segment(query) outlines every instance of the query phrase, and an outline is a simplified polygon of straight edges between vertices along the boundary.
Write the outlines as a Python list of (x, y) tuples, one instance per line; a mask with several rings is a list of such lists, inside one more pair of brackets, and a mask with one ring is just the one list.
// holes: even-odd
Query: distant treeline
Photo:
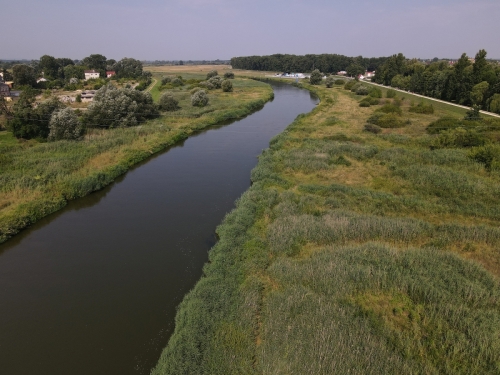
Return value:
[(371, 71), (375, 70), (387, 60), (387, 57), (369, 58), (365, 58), (361, 56), (355, 57), (351, 57), (335, 54), (326, 54), (316, 55), (310, 54), (301, 56), (285, 54), (274, 54), (276, 55), (264, 56), (235, 57), (231, 59), (231, 64), (234, 69), (241, 69), (267, 71), (298, 72), (311, 72), (316, 69), (324, 73), (336, 73), (340, 71), (357, 72), (366, 70)]
[(142, 61), (143, 64), (147, 66), (152, 66), (175, 65), (230, 65), (230, 60), (221, 60), (217, 59), (218, 60), (164, 60), (146, 61)]
[(474, 59), (470, 58), (464, 53), (459, 60), (451, 64), (447, 61), (435, 61), (429, 64), (424, 64), (417, 60), (407, 60), (403, 54), (394, 55), (388, 58), (377, 70), (373, 82), (391, 86), (432, 97), (465, 105), (474, 105), (493, 112), (500, 113), (500, 66), (498, 62), (486, 59), (487, 52), (481, 49), (476, 55)]

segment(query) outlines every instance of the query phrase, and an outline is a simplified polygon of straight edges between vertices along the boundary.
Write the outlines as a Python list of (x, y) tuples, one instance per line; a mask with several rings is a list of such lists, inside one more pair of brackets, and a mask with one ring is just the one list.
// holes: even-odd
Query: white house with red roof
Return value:
[(93, 70), (85, 70), (84, 72), (85, 76), (85, 80), (93, 79), (97, 79), (101, 76), (100, 75), (99, 71)]

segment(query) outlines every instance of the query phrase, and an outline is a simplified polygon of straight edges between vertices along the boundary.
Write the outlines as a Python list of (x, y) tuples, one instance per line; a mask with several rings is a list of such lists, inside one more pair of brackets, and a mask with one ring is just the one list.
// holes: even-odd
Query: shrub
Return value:
[(168, 93), (163, 93), (158, 102), (159, 107), (161, 110), (168, 111), (174, 111), (178, 109), (179, 109), (178, 102), (172, 95)]
[(409, 112), (425, 114), (433, 114), (434, 112), (434, 108), (432, 104), (427, 105), (422, 101), (416, 106), (411, 106), (409, 110)]
[(221, 85), (223, 93), (224, 92), (232, 92), (233, 90), (233, 86), (230, 80), (228, 79), (224, 79), (226, 80), (223, 80)]
[(207, 80), (208, 80), (213, 77), (218, 76), (218, 72), (215, 70), (213, 70), (207, 73)]
[(453, 129), (458, 127), (461, 126), (461, 121), (457, 119), (448, 117), (444, 117), (432, 122), (427, 126), (426, 131), (430, 134), (437, 134), (444, 130)]
[(334, 82), (335, 85), (344, 85), (345, 81), (346, 80), (340, 79), (336, 79)]
[(322, 82), (323, 74), (317, 69), (315, 69), (311, 74), (310, 79), (310, 83), (313, 85), (318, 85)]
[(348, 80), (344, 85), (344, 89), (347, 90), (351, 90), (353, 86), (357, 83), (355, 80)]
[(464, 117), (464, 120), (471, 121), (476, 121), (481, 119), (479, 109), (480, 111), (480, 107), (477, 105), (473, 105), (471, 109), (467, 111)]
[(79, 103), (82, 102), (81, 98), (81, 94), (77, 94), (75, 100), (75, 101)]
[(231, 70), (230, 72), (226, 72), (224, 75), (224, 78), (227, 79), (234, 79), (235, 76), (233, 72)]
[(464, 148), (473, 147), (484, 146), (486, 142), (486, 138), (482, 135), (478, 133), (473, 129), (466, 129), (459, 127), (461, 128), (452, 129), (441, 132), (437, 138), (433, 141), (432, 148)]
[(183, 86), (184, 84), (183, 80), (181, 78), (177, 77), (176, 77), (171, 80), (171, 84), (174, 86)]
[(171, 78), (169, 77), (163, 77), (161, 81), (161, 84), (164, 85), (165, 85), (171, 82)]
[(489, 111), (500, 114), (500, 94), (495, 94), (490, 98), (489, 103)]
[(192, 106), (201, 107), (203, 107), (207, 105), (209, 101), (206, 91), (202, 90), (199, 90), (192, 95), (191, 100)]
[(330, 76), (326, 78), (325, 83), (326, 87), (329, 88), (333, 87), (335, 81), (333, 77), (331, 76)]
[(202, 89), (200, 87), (196, 87), (194, 88), (191, 90), (190, 89), (190, 94), (192, 95), (196, 93), (198, 91)]
[(78, 84), (79, 82), (78, 78), (70, 78), (69, 83), (72, 84)]
[(368, 87), (364, 86), (365, 85), (360, 85), (356, 90), (356, 95), (368, 95), (369, 92)]
[(354, 92), (354, 94), (361, 85), (361, 83), (359, 82), (355, 82), (353, 86), (352, 84), (351, 91), (352, 92)]
[(82, 125), (77, 116), (71, 108), (67, 108), (54, 112), (51, 117), (49, 127), (50, 131), (48, 137), (48, 141), (64, 140), (72, 140), (77, 139), (81, 137), (83, 133), (83, 129)]
[(500, 146), (497, 145), (490, 144), (482, 147), (473, 148), (470, 152), (468, 156), (475, 161), (484, 165), (487, 170), (498, 169), (500, 166)]
[(379, 88), (375, 87), (371, 87), (369, 90), (369, 94), (368, 95), (373, 98), (382, 98), (382, 92)]
[(392, 104), (386, 103), (388, 104), (385, 104), (376, 111), (386, 113), (391, 113), (401, 115), (402, 113), (402, 111), (400, 107), (393, 104)]
[(370, 103), (371, 102), (367, 101), (364, 100), (360, 102), (359, 106), (362, 107), (370, 107)]
[(388, 89), (386, 93), (386, 98), (395, 98), (397, 93), (396, 91), (392, 89)]
[(371, 97), (367, 100), (369, 100), (370, 105), (376, 105), (380, 104), (380, 100), (379, 99), (374, 97)]
[(383, 128), (400, 128), (405, 126), (405, 124), (396, 114), (392, 113), (388, 113), (381, 116), (378, 120), (376, 125), (377, 125)]
[(209, 82), (215, 89), (219, 89), (221, 88), (223, 79), (222, 78), (218, 76), (214, 76), (208, 80), (208, 84)]
[(369, 124), (369, 123), (364, 126), (364, 131), (370, 132), (375, 134), (379, 134), (382, 130), (383, 129), (379, 126), (374, 124)]

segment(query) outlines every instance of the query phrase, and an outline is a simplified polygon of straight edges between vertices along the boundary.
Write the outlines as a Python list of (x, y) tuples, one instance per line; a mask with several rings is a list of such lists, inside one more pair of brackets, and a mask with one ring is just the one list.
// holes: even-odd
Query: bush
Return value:
[(196, 87), (194, 88), (191, 90), (190, 89), (190, 94), (192, 95), (196, 93), (198, 91), (202, 89), (200, 87)]
[(382, 98), (382, 92), (379, 88), (375, 87), (371, 87), (369, 90), (369, 94), (368, 95), (373, 98)]
[(72, 84), (78, 84), (79, 82), (78, 78), (70, 78), (69, 83)]
[(49, 127), (50, 131), (48, 137), (48, 141), (64, 140), (72, 140), (80, 138), (83, 134), (83, 129), (82, 125), (77, 116), (71, 108), (66, 108), (61, 110), (54, 112), (51, 117)]
[(388, 113), (381, 116), (378, 120), (376, 125), (377, 125), (383, 128), (400, 128), (405, 126), (405, 124), (396, 114), (392, 113)]
[(402, 115), (402, 111), (400, 107), (396, 105), (387, 103), (388, 104), (385, 104), (376, 111), (386, 113), (391, 113), (395, 114)]
[(340, 79), (336, 79), (334, 82), (335, 85), (344, 85), (345, 81), (346, 80)]
[(381, 127), (374, 124), (369, 124), (369, 123), (364, 126), (364, 131), (370, 132), (375, 134), (379, 134), (382, 130), (382, 128)]
[(369, 92), (368, 87), (364, 86), (365, 85), (360, 85), (356, 90), (356, 95), (368, 95)]
[(380, 104), (380, 100), (379, 99), (374, 97), (371, 97), (366, 99), (369, 100), (370, 105), (376, 105)]
[(161, 81), (161, 84), (164, 85), (165, 85), (171, 82), (172, 79), (169, 77), (163, 77)]
[(163, 93), (158, 102), (159, 107), (161, 110), (168, 111), (174, 111), (178, 109), (179, 109), (178, 102), (172, 95), (168, 93)]
[(316, 69), (311, 73), (310, 80), (310, 84), (314, 85), (318, 85), (322, 82), (323, 74), (317, 69)]
[(326, 78), (325, 83), (326, 87), (329, 88), (333, 87), (335, 81), (333, 77), (331, 76), (330, 76)]
[(203, 107), (207, 105), (209, 101), (206, 91), (202, 90), (199, 90), (192, 95), (191, 100), (192, 106), (201, 107)]
[(434, 112), (434, 108), (432, 104), (427, 105), (422, 101), (416, 106), (411, 106), (409, 110), (409, 112), (425, 114), (433, 114)]
[(430, 134), (437, 134), (444, 130), (459, 128), (457, 127), (461, 126), (461, 121), (457, 119), (448, 117), (444, 117), (432, 122), (427, 126), (426, 131)]
[(183, 80), (181, 78), (177, 77), (176, 77), (172, 79), (170, 83), (172, 84), (170, 85), (177, 86), (183, 86), (184, 84)]
[(484, 165), (487, 170), (500, 169), (500, 146), (498, 145), (489, 144), (485, 146), (475, 148), (471, 150), (468, 156), (475, 161)]
[(499, 114), (500, 114), (500, 94), (494, 94), (489, 100), (489, 111)]
[(438, 137), (434, 141), (431, 148), (466, 148), (473, 147), (484, 146), (486, 142), (486, 138), (472, 129), (458, 128), (455, 129), (447, 130), (440, 133)]
[(353, 84), (350, 91), (355, 93), (357, 90), (362, 84), (359, 82), (355, 82), (354, 85)]
[(224, 78), (227, 79), (234, 79), (235, 77), (234, 73), (231, 70), (230, 72), (226, 72), (224, 75)]
[(232, 92), (233, 90), (233, 86), (230, 80), (228, 79), (224, 79), (226, 80), (223, 80), (221, 85), (223, 93), (224, 92)]
[(388, 89), (386, 93), (386, 98), (395, 98), (397, 94), (397, 92), (396, 91), (392, 89)]
[(351, 90), (353, 86), (357, 83), (355, 80), (349, 80), (345, 82), (344, 87), (345, 90)]
[(471, 121), (476, 121), (481, 119), (480, 112), (479, 113), (480, 107), (477, 105), (473, 105), (473, 106), (471, 109), (467, 111), (464, 117), (464, 120)]
[(364, 100), (360, 102), (359, 105), (361, 107), (369, 107), (371, 106), (369, 101), (366, 101)]
[(214, 76), (208, 80), (208, 83), (212, 85), (215, 89), (219, 89), (221, 88), (223, 79), (222, 78), (218, 76)]
[(213, 70), (207, 73), (207, 80), (208, 80), (213, 77), (218, 76), (218, 72), (215, 70)]
[(82, 102), (81, 98), (81, 94), (77, 94), (75, 100), (76, 102), (80, 103)]

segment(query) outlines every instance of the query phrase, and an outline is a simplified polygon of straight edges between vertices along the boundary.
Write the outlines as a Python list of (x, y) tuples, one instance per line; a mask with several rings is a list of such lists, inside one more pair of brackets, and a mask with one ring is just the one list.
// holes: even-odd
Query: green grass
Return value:
[(500, 189), (500, 172), (488, 170), (468, 157), (468, 149), (430, 149), (435, 136), (426, 132), (427, 125), (441, 116), (462, 117), (460, 108), (434, 104), (435, 114), (409, 113), (410, 100), (402, 101), (402, 118), (409, 121), (401, 128), (384, 129), (376, 135), (363, 130), (366, 121), (379, 106), (359, 108), (360, 98), (343, 89), (305, 86), (321, 96), (321, 103), (310, 114), (299, 116), (287, 130), (273, 139), (252, 173), (253, 184), (217, 230), (220, 240), (212, 250), (202, 278), (180, 305), (176, 321), (176, 329), (152, 374), (495, 374), (500, 373)]
[(189, 100), (189, 94), (184, 91), (175, 92), (176, 96), (184, 98), (180, 101), (181, 110), (164, 114), (160, 118), (135, 127), (104, 130), (100, 129), (89, 129), (83, 141), (61, 141), (49, 143), (40, 143), (34, 140), (26, 141), (16, 140), (10, 132), (0, 132), (0, 242), (4, 241), (24, 228), (45, 216), (63, 207), (68, 200), (84, 196), (109, 184), (118, 176), (126, 172), (131, 166), (168, 147), (186, 138), (194, 132), (231, 119), (244, 117), (265, 104), (273, 95), (271, 88), (267, 85), (249, 80), (235, 81), (238, 90), (232, 93), (224, 93), (220, 90), (210, 91), (210, 105), (201, 109), (192, 107)]

